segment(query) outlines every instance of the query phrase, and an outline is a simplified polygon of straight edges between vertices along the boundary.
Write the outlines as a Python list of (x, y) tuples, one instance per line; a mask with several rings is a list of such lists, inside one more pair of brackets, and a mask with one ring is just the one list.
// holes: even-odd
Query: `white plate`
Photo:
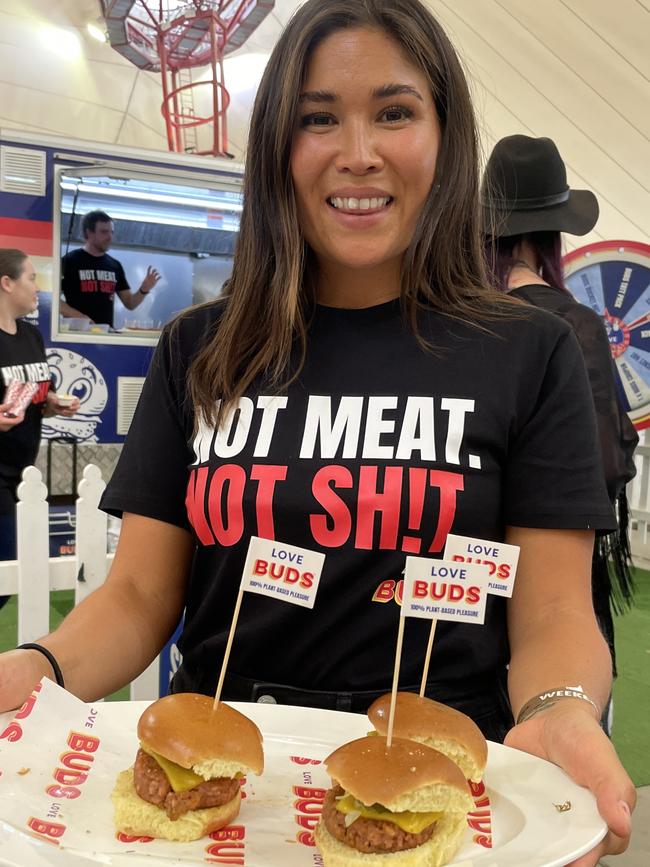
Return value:
[[(594, 798), (588, 791), (576, 785), (557, 767), (534, 757), (491, 742), (485, 781), (491, 805), (492, 848), (482, 848), (473, 842), (469, 826), (463, 846), (452, 864), (461, 867), (560, 867), (594, 848), (606, 834), (606, 828), (596, 809)], [(325, 756), (340, 743), (365, 735), (371, 726), (365, 716), (313, 709), (267, 705), (232, 703), (256, 722), (264, 734), (267, 756), (276, 751), (292, 755)], [(91, 851), (75, 854), (32, 838), (6, 823), (0, 821), (0, 864), (4, 867), (90, 867), (99, 863), (121, 867), (169, 867), (183, 863), (178, 859), (161, 858), (142, 854), (99, 854)], [(133, 730), (147, 702), (117, 702), (103, 704), (102, 712), (117, 719), (132, 721)], [(244, 867), (282, 867), (281, 863), (247, 860)], [(304, 847), (304, 867), (313, 867), (315, 850)], [(571, 810), (560, 812), (555, 805), (571, 802)], [(112, 812), (111, 803), (97, 804), (97, 809)]]

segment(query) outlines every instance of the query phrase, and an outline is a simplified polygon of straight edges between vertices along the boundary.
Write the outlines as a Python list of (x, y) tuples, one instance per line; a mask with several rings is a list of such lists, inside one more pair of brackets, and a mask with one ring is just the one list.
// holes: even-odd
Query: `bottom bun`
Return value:
[(317, 825), (314, 835), (316, 843), (322, 855), (325, 867), (441, 867), (450, 861), (459, 848), (467, 826), (466, 815), (459, 813), (449, 813), (438, 821), (434, 835), (428, 842), (414, 848), (393, 853), (379, 854), (366, 854), (352, 848), (341, 842), (331, 835), (322, 820)]
[(114, 805), (114, 820), (117, 831), (130, 835), (155, 837), (175, 841), (189, 842), (198, 839), (224, 827), (231, 823), (239, 813), (241, 798), (241, 791), (230, 801), (221, 806), (190, 811), (174, 821), (170, 820), (163, 809), (140, 798), (135, 789), (133, 781), (133, 768), (119, 773), (111, 798)]

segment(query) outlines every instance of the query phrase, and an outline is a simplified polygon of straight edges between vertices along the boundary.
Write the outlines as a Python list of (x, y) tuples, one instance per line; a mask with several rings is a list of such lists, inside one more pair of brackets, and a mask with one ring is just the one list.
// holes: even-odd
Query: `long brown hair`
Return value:
[[(367, 27), (384, 30), (428, 79), (443, 133), (435, 178), (402, 266), (401, 298), (404, 314), (416, 335), (418, 310), (423, 307), (476, 324), (501, 316), (508, 305), (503, 296), (489, 289), (485, 274), (478, 213), (478, 143), (473, 111), (467, 83), (455, 50), (439, 24), (419, 0), (308, 0), (293, 16), (276, 45), (268, 63), (257, 94), (251, 120), (244, 186), (244, 203), (233, 271), (222, 302), (222, 314), (214, 334), (193, 360), (188, 375), (188, 393), (197, 414), (214, 423), (263, 374), (272, 387), (286, 386), (298, 373), (305, 357), (309, 310), (313, 297), (315, 261), (301, 234), (290, 168), (290, 156), (298, 109), (299, 94), (312, 53), (323, 40), (340, 29)], [(297, 349), (297, 360), (289, 370), (291, 355)]]

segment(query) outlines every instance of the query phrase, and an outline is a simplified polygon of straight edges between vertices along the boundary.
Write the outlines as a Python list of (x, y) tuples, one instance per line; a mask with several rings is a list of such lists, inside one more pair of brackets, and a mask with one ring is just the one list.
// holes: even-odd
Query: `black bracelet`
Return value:
[(56, 682), (60, 687), (65, 688), (64, 679), (60, 667), (51, 651), (37, 643), (26, 643), (17, 647), (16, 649), (37, 650), (47, 658), (54, 672)]

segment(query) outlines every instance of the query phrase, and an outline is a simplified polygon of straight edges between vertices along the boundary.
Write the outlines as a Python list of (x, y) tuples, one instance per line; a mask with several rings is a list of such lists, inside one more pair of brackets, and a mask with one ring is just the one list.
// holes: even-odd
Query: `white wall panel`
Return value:
[[(595, 29), (587, 29), (584, 22), (568, 4), (558, 0), (545, 0), (541, 4), (527, 0), (496, 0), (497, 4), (511, 15), (553, 55), (553, 65), (559, 67), (565, 66), (579, 76), (585, 85), (606, 103), (605, 117), (618, 116), (637, 128), (644, 137), (650, 137), (650, 111), (640, 109), (650, 98), (648, 80), (616, 50)], [(628, 3), (624, 0), (618, 4), (619, 17), (625, 17)], [(650, 33), (650, 19), (646, 23), (646, 52)], [(579, 94), (571, 91), (570, 98), (579, 98)]]
[[(612, 159), (634, 180), (649, 186), (646, 170), (643, 179), (635, 173), (635, 167), (650, 166), (650, 142), (627, 118), (618, 108), (613, 109), (596, 88), (575, 73), (562, 59), (551, 52), (533, 32), (523, 26), (497, 2), (476, 3), (471, 0), (446, 0), (445, 4), (470, 23), (476, 49), (486, 58), (492, 56), (502, 69), (501, 82), (501, 94), (507, 94), (510, 89), (507, 85), (520, 79), (530, 94), (529, 101), (540, 106), (545, 115), (573, 125), (589, 139), (595, 148), (602, 151), (605, 159)], [(616, 143), (616, 153), (612, 154), (606, 146), (609, 140)], [(484, 44), (489, 44), (492, 50), (486, 54), (475, 38)]]
[(142, 124), (146, 125), (159, 136), (163, 136), (165, 140), (164, 146), (166, 150), (166, 136), (164, 120), (161, 111), (161, 106), (163, 99), (161, 79), (157, 73), (138, 71), (137, 76), (133, 81), (133, 88), (124, 106), (125, 114), (136, 119)]
[(157, 132), (131, 115), (127, 115), (123, 118), (116, 142), (117, 144), (133, 146), (150, 149), (159, 150), (167, 150), (167, 141), (166, 136), (162, 131)]
[(649, 33), (648, 15), (650, 6), (646, 0), (565, 0), (565, 5), (580, 17), (585, 27), (585, 39), (589, 38), (589, 32), (608, 43), (619, 55), (621, 60), (634, 66), (646, 79), (650, 81), (650, 53), (648, 49)]
[[(4, 44), (0, 48), (0, 81), (10, 83), (16, 80), (16, 71), (20, 70), (20, 86), (27, 89), (40, 91), (45, 94), (53, 94), (121, 112), (129, 97), (137, 71), (134, 67), (90, 62), (83, 56), (66, 60), (55, 54), (42, 49), (37, 62), (24, 63), (25, 52), (21, 41), (13, 45)], [(0, 29), (2, 26), (2, 16), (0, 16)]]
[[(500, 137), (517, 131), (538, 136), (547, 135), (555, 140), (573, 176), (584, 178), (583, 186), (590, 188), (599, 196), (605, 222), (597, 227), (599, 232), (610, 236), (615, 224), (619, 230), (614, 235), (641, 240), (650, 237), (650, 195), (648, 191), (650, 156), (647, 140), (618, 117), (613, 121), (604, 102), (598, 103), (596, 95), (584, 93), (589, 89), (570, 71), (560, 74), (552, 56), (538, 40), (533, 40), (519, 24), (492, 0), (476, 3), (471, 0), (432, 0), (431, 4), (442, 20), (450, 23), (456, 36), (456, 43), (471, 68), (474, 58), (478, 58), (484, 71), (479, 86), (494, 89), (492, 96), (522, 124), (518, 131), (511, 124), (505, 133), (493, 119), (490, 110), (485, 110), (486, 121), (492, 134)], [(607, 201), (615, 204), (614, 219), (607, 219)], [(583, 105), (589, 98), (589, 112)]]
[(13, 119), (14, 125), (27, 124), (33, 126), (37, 120), (39, 127), (51, 132), (69, 136), (97, 141), (114, 141), (122, 120), (123, 112), (99, 107), (85, 101), (75, 100), (62, 95), (47, 94), (37, 90), (31, 90), (14, 84), (0, 83), (0, 104), (2, 113)]

